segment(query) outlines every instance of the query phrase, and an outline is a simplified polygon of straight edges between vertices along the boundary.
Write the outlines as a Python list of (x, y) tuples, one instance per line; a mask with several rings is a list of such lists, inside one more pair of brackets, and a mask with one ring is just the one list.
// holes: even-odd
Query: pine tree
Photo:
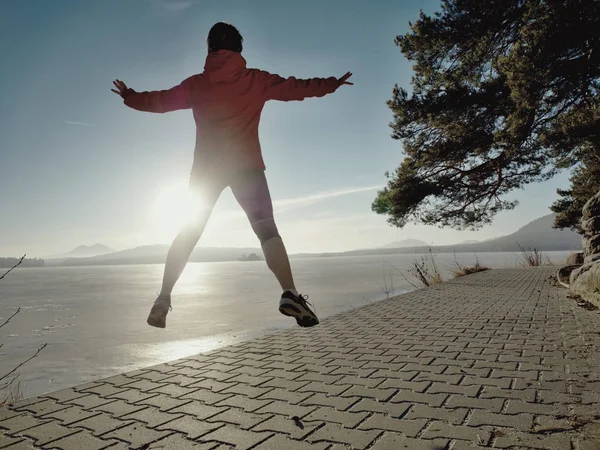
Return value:
[[(496, 213), (514, 208), (518, 203), (507, 194), (530, 183), (548, 180), (559, 171), (574, 168), (573, 185), (552, 208), (561, 215), (558, 226), (576, 227), (576, 211), (580, 204), (599, 183), (597, 166), (600, 162), (600, 0), (570, 0), (554, 1), (532, 0), (444, 0), (441, 11), (431, 16), (421, 13), (408, 34), (396, 38), (396, 43), (406, 58), (413, 62), (414, 75), (411, 84), (412, 91), (396, 86), (388, 104), (393, 112), (392, 138), (402, 141), (405, 157), (396, 171), (388, 174), (388, 182), (372, 204), (373, 211), (387, 216), (390, 224), (401, 228), (410, 221), (464, 229), (474, 229), (491, 222)], [(590, 174), (594, 180), (582, 180)]]

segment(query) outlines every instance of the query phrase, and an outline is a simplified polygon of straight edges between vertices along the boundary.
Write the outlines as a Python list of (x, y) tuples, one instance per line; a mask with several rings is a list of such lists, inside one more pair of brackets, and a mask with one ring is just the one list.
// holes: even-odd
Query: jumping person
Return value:
[(212, 27), (207, 38), (208, 53), (202, 73), (187, 78), (180, 84), (168, 90), (145, 92), (136, 92), (120, 80), (115, 80), (113, 92), (121, 96), (128, 107), (141, 111), (160, 113), (191, 108), (196, 124), (196, 144), (190, 179), (190, 189), (202, 198), (198, 214), (193, 222), (183, 227), (170, 247), (166, 260), (161, 290), (147, 319), (149, 325), (161, 328), (166, 327), (166, 316), (171, 307), (171, 293), (203, 231), (210, 215), (221, 193), (226, 187), (230, 187), (234, 196), (245, 212), (261, 244), (267, 265), (277, 279), (283, 291), (278, 309), (284, 315), (294, 317), (301, 327), (310, 327), (320, 323), (304, 296), (297, 292), (287, 252), (274, 220), (272, 201), (265, 175), (265, 167), (259, 142), (258, 129), (261, 112), (267, 100), (290, 101), (322, 96), (335, 92), (340, 86), (354, 84), (347, 81), (352, 74), (348, 72), (342, 77), (299, 79), (293, 77), (285, 78), (257, 69), (247, 68), (245, 59), (241, 56), (243, 39), (237, 28), (221, 21)]

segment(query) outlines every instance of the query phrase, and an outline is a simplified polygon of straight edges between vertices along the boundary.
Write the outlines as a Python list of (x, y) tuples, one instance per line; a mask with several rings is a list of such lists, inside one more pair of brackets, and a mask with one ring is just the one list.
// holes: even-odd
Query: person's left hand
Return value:
[(114, 90), (116, 89), (112, 89), (110, 90), (123, 98), (125, 98), (126, 95), (130, 90), (123, 81), (117, 79), (117, 80), (113, 81), (114, 86), (118, 89)]

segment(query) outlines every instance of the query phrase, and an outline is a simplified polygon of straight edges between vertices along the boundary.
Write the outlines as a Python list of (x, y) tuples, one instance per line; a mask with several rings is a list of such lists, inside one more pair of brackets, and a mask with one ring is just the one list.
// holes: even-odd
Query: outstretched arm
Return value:
[(284, 78), (278, 75), (262, 72), (265, 79), (264, 84), (265, 94), (268, 100), (278, 100), (283, 101), (302, 100), (309, 97), (320, 97), (335, 92), (337, 88), (345, 84), (352, 85), (353, 83), (347, 81), (352, 74), (349, 72), (339, 79), (334, 77), (324, 78), (298, 79), (294, 77)]
[(122, 97), (126, 105), (136, 110), (157, 113), (163, 113), (178, 110), (191, 108), (191, 91), (192, 77), (185, 80), (180, 84), (168, 90), (153, 91), (145, 92), (137, 92), (132, 89), (127, 87), (125, 83), (117, 79), (113, 83), (117, 89), (111, 89), (111, 91)]

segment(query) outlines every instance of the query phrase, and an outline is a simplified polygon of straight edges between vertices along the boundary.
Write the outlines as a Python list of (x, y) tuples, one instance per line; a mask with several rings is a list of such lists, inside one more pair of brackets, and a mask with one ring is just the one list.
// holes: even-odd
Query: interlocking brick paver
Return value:
[(139, 423), (134, 423), (110, 432), (102, 436), (103, 439), (107, 439), (114, 438), (129, 443), (131, 448), (136, 450), (141, 449), (145, 446), (170, 434), (170, 431), (159, 431), (146, 427)]
[(164, 394), (175, 398), (179, 398), (191, 395), (198, 390), (197, 388), (185, 387), (175, 384), (166, 383), (161, 386), (155, 388), (150, 391), (146, 392), (130, 390), (112, 395), (111, 397), (119, 398), (131, 402), (137, 402), (158, 394)]
[(287, 390), (279, 388), (274, 388), (267, 391), (267, 392), (260, 396), (260, 399), (281, 400), (292, 404), (296, 404), (301, 403), (308, 398), (315, 395), (309, 392), (299, 393), (301, 392), (291, 392)]
[(421, 404), (414, 404), (406, 416), (404, 417), (407, 419), (416, 419), (420, 418), (442, 420), (457, 425), (462, 423), (468, 414), (469, 410), (465, 408), (449, 409), (432, 407)]
[(518, 390), (523, 389), (552, 390), (551, 391), (567, 393), (567, 384), (563, 381), (537, 381), (519, 378), (515, 380), (514, 385), (512, 389)]
[(32, 440), (23, 439), (11, 445), (5, 449), (2, 450), (31, 450), (35, 448)]
[(85, 431), (80, 431), (75, 433), (54, 441), (44, 447), (50, 449), (73, 450), (100, 450), (105, 448), (116, 441), (109, 440), (109, 441), (98, 438), (94, 436), (89, 432)]
[(112, 394), (106, 397), (108, 399), (119, 399), (125, 401), (126, 403), (133, 404), (137, 402), (142, 401), (151, 397), (158, 394), (156, 392), (150, 393), (146, 393), (133, 389), (128, 389)]
[(379, 385), (380, 388), (387, 388), (400, 389), (423, 393), (432, 383), (429, 381), (406, 381), (399, 379), (389, 378)]
[(160, 411), (160, 409), (155, 407), (150, 406), (144, 409), (121, 417), (121, 419), (126, 420), (132, 420), (141, 422), (145, 423), (148, 427), (153, 428), (155, 427), (176, 419), (182, 416), (182, 414), (177, 414), (174, 412), (169, 412), (169, 413)]
[(203, 420), (199, 420), (191, 416), (184, 416), (159, 426), (155, 429), (164, 431), (166, 436), (168, 431), (174, 431), (186, 434), (188, 438), (194, 440), (219, 428), (225, 425), (224, 423), (220, 423), (208, 422)]
[(418, 403), (427, 404), (436, 407), (440, 407), (446, 400), (450, 396), (447, 394), (434, 394), (418, 393), (410, 391), (401, 391), (393, 397), (390, 401), (396, 403), (403, 403), (407, 402), (412, 403)]
[(357, 388), (361, 387), (352, 387), (352, 388), (348, 385), (337, 385), (329, 384), (321, 382), (310, 382), (306, 384), (298, 389), (299, 392), (316, 392), (325, 393), (329, 395), (339, 395), (350, 389)]
[(507, 414), (520, 414), (525, 413), (547, 415), (565, 415), (569, 412), (567, 406), (562, 404), (550, 404), (530, 403), (526, 403), (519, 400), (511, 400), (508, 400), (506, 411)]
[(363, 412), (376, 413), (376, 412), (385, 414), (389, 416), (398, 418), (403, 416), (410, 407), (410, 403), (404, 403), (398, 404), (386, 402), (381, 402), (371, 399), (362, 399), (350, 408), (350, 412)]
[(459, 408), (482, 409), (492, 412), (501, 412), (505, 400), (501, 398), (486, 399), (466, 397), (458, 394), (454, 394), (449, 399), (445, 406), (449, 408)]
[(159, 382), (165, 379), (167, 379), (173, 376), (172, 374), (167, 374), (160, 372), (150, 370), (136, 377), (136, 379), (144, 379), (156, 382)]
[(489, 431), (480, 427), (472, 427), (452, 425), (441, 421), (434, 421), (426, 428), (422, 436), (422, 437), (427, 439), (446, 438), (464, 440), (468, 440), (472, 442), (483, 446), (487, 444), (491, 436)]
[(23, 441), (24, 439), (20, 437), (15, 438), (7, 436), (1, 435), (0, 436), (0, 449), (5, 449), (5, 448)]
[(481, 388), (481, 386), (476, 385), (470, 386), (454, 385), (437, 382), (434, 382), (429, 388), (426, 392), (433, 394), (438, 393), (457, 394), (461, 394), (468, 397), (475, 397), (478, 393)]
[(540, 390), (538, 396), (537, 403), (548, 404), (560, 403), (565, 404), (573, 404), (577, 403), (581, 400), (583, 403), (583, 394), (579, 395), (569, 394), (544, 390)]
[(105, 404), (99, 406), (94, 409), (96, 411), (105, 412), (117, 418), (130, 413), (141, 410), (147, 407), (147, 405), (142, 403), (134, 405), (127, 403), (122, 400), (116, 400), (109, 403)]
[(184, 414), (193, 416), (201, 420), (209, 418), (221, 413), (227, 409), (226, 407), (217, 407), (205, 404), (199, 401), (193, 400), (189, 402), (182, 405), (169, 410), (168, 412), (174, 414)]
[(54, 439), (43, 447), (71, 450), (82, 448), (203, 450), (244, 448), (341, 450), (350, 448), (397, 449), (476, 450), (485, 448), (590, 450), (600, 448), (599, 440), (584, 422), (597, 416), (600, 405), (600, 315), (580, 307), (553, 283), (554, 267), (522, 270), (495, 270), (455, 280), (323, 319), (320, 326), (308, 330), (294, 327), (236, 345), (96, 381), (0, 407), (0, 447), (10, 444), (13, 450), (29, 449), (34, 442)]
[(377, 413), (370, 417), (364, 422), (360, 424), (359, 429), (368, 430), (380, 430), (400, 432), (409, 437), (416, 437), (423, 429), (427, 423), (427, 419), (416, 419), (412, 420), (404, 418), (404, 419), (391, 418)]
[(318, 442), (322, 441), (342, 443), (350, 445), (355, 449), (363, 449), (370, 445), (382, 432), (377, 430), (365, 431), (345, 428), (340, 425), (329, 423), (320, 428), (306, 439), (312, 442)]
[(461, 385), (465, 386), (480, 385), (484, 386), (484, 388), (493, 387), (505, 389), (509, 390), (512, 383), (512, 378), (486, 378), (478, 377), (467, 375), (461, 380)]
[(329, 449), (329, 444), (325, 443), (321, 443), (315, 444), (289, 438), (282, 435), (276, 435), (255, 447), (256, 450), (322, 450)]
[(64, 426), (56, 422), (48, 422), (34, 427), (28, 428), (20, 432), (19, 435), (29, 438), (35, 441), (37, 445), (44, 445), (52, 441), (56, 440), (74, 433), (75, 431)]
[(162, 411), (169, 411), (180, 406), (182, 406), (193, 401), (192, 399), (182, 399), (174, 398), (170, 397), (165, 394), (160, 394), (155, 396), (154, 396), (136, 403), (137, 409), (147, 406), (154, 406), (158, 408)]
[(241, 450), (248, 449), (267, 439), (273, 435), (273, 433), (268, 431), (262, 432), (247, 431), (231, 425), (226, 425), (199, 438), (200, 441), (216, 441), (226, 443), (235, 446), (235, 448)]
[[(418, 382), (441, 382), (449, 384), (459, 384), (466, 376), (459, 374), (452, 375), (446, 374), (435, 374), (424, 372), (417, 374), (411, 381)], [(482, 384), (480, 383), (474, 383), (477, 384)]]
[[(319, 383), (310, 382), (304, 381), (291, 380), (287, 380), (279, 378), (274, 378), (261, 385), (261, 387), (266, 387), (275, 388), (286, 389), (290, 391), (297, 391), (305, 386), (315, 383), (314, 384), (318, 385)], [(347, 389), (346, 385), (343, 389)]]
[(116, 419), (105, 413), (101, 413), (66, 425), (72, 428), (84, 428), (91, 431), (93, 435), (99, 436), (134, 422), (130, 420), (128, 421)]
[(214, 392), (208, 389), (197, 389), (193, 391), (178, 398), (182, 400), (197, 400), (210, 405), (214, 405), (220, 402), (222, 402), (235, 396), (231, 393), (219, 392)]
[[(236, 383), (232, 383), (222, 382), (214, 379), (208, 378), (201, 379), (197, 379), (194, 383), (186, 386), (192, 388), (200, 388), (210, 390), (214, 392), (222, 392), (240, 385)], [(258, 389), (257, 387), (253, 389)]]
[(352, 405), (358, 402), (361, 399), (358, 397), (350, 397), (328, 396), (322, 393), (315, 393), (310, 396), (301, 402), (299, 403), (304, 406), (325, 406), (332, 407), (339, 410), (346, 410)]
[(198, 443), (180, 434), (173, 434), (150, 444), (146, 449), (148, 450), (212, 450), (216, 448), (217, 443)]
[(0, 430), (4, 429), (9, 434), (13, 434), (32, 427), (38, 426), (49, 421), (36, 418), (31, 415), (18, 415), (7, 419), (0, 421)]
[(376, 399), (380, 401), (387, 401), (395, 395), (397, 391), (396, 389), (388, 389), (370, 388), (362, 386), (352, 386), (341, 394), (342, 397), (360, 397)]
[(490, 413), (480, 410), (475, 410), (470, 417), (468, 423), (469, 426), (478, 426), (485, 425), (505, 427), (510, 427), (528, 432), (531, 428), (533, 423), (533, 415), (527, 414), (522, 414), (514, 415)]
[(385, 433), (375, 444), (371, 449), (374, 450), (439, 450), (446, 449), (449, 441), (444, 439), (426, 440), (408, 438), (396, 433)]
[[(101, 384), (96, 384), (87, 388), (83, 390), (78, 390), (79, 392), (86, 393), (92, 393), (104, 398), (116, 393), (123, 391), (128, 388), (123, 387), (119, 387), (109, 383), (103, 383)], [(130, 383), (135, 383), (137, 380), (130, 380), (129, 379)]]
[(84, 410), (80, 407), (76, 406), (71, 406), (64, 409), (59, 410), (48, 413), (41, 417), (44, 419), (57, 419), (65, 425), (68, 425), (75, 422), (100, 414), (98, 411), (88, 411)]
[(218, 390), (212, 389), (216, 392), (224, 395), (229, 396), (236, 394), (252, 399), (258, 399), (269, 392), (275, 389), (279, 389), (280, 388), (268, 387), (254, 387), (246, 385), (239, 383), (229, 387), (223, 390)]
[[(106, 378), (101, 381), (104, 383), (108, 383), (112, 385), (117, 387), (129, 384), (137, 380), (133, 377), (130, 377), (124, 374), (121, 374)], [(153, 367), (152, 370), (159, 372), (161, 366), (159, 365)], [(173, 370), (172, 366), (169, 370)]]
[(76, 398), (82, 397), (88, 394), (79, 392), (78, 392), (71, 388), (45, 394), (41, 397), (52, 398), (60, 402), (67, 402)]
[[(473, 443), (469, 441), (459, 440), (455, 440), (449, 445), (451, 445), (449, 450), (485, 450), (490, 448), (488, 447), (484, 447)], [(519, 448), (520, 449), (513, 449), (516, 450), (523, 450)]]
[[(133, 382), (133, 383), (123, 386), (124, 388), (131, 389), (135, 389), (146, 393), (158, 388), (165, 386), (168, 383), (165, 381), (169, 380), (170, 383), (173, 377), (171, 377), (163, 382), (159, 383), (149, 380), (145, 380), (141, 379)], [(192, 378), (192, 382), (199, 381)]]
[(512, 448), (516, 446), (520, 448), (551, 450), (562, 450), (571, 448), (571, 441), (569, 435), (562, 433), (555, 433), (547, 435), (518, 432), (519, 431), (511, 432), (498, 436), (494, 444), (494, 448)]
[(247, 412), (241, 409), (235, 408), (230, 408), (206, 420), (210, 422), (222, 422), (236, 425), (243, 429), (249, 429), (271, 417), (271, 414), (258, 414)]
[(284, 402), (278, 401), (273, 401), (268, 404), (254, 411), (261, 414), (267, 414), (265, 413), (283, 415), (291, 417), (297, 416), (301, 418), (309, 414), (318, 407), (312, 406), (292, 405)]
[(304, 417), (305, 420), (310, 421), (315, 421), (330, 422), (342, 424), (348, 427), (353, 428), (366, 418), (369, 414), (365, 412), (353, 412), (339, 411), (329, 407), (321, 407), (314, 410), (309, 414)]
[(59, 410), (68, 408), (68, 405), (58, 403), (56, 400), (48, 398), (50, 399), (41, 399), (41, 401), (23, 406), (17, 409), (18, 412), (27, 411), (37, 416), (42, 416), (45, 414), (51, 413)]
[(94, 394), (90, 394), (85, 396), (76, 398), (69, 401), (65, 402), (65, 406), (71, 405), (80, 407), (87, 410), (94, 409), (99, 406), (112, 402), (115, 399), (108, 398), (104, 398), (98, 395)]
[[(215, 406), (220, 407), (234, 407), (243, 409), (244, 411), (253, 412), (265, 407), (274, 402), (273, 400), (267, 400), (269, 399), (262, 400), (247, 398), (240, 395), (234, 395), (236, 396), (231, 396), (224, 400), (220, 402), (215, 404)], [(287, 405), (287, 403), (279, 402), (282, 404)]]

